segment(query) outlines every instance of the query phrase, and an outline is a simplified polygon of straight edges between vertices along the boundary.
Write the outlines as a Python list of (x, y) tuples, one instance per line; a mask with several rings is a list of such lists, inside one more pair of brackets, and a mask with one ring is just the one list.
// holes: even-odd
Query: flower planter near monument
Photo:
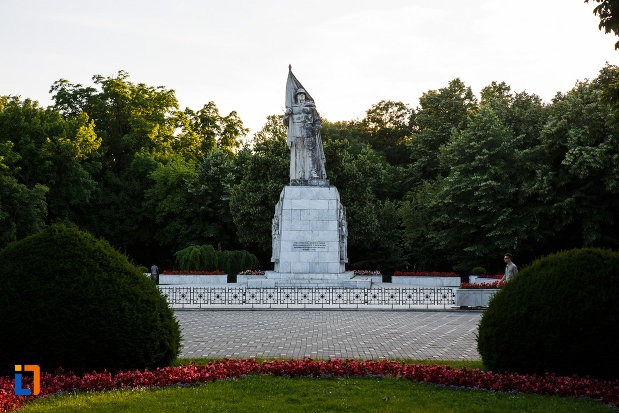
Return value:
[(501, 289), (457, 289), (455, 297), (455, 305), (458, 306), (476, 307), (483, 306), (488, 306), (490, 299)]
[(469, 283), (474, 284), (491, 283), (501, 279), (503, 277), (501, 276), (485, 276), (473, 275), (469, 275)]
[(413, 286), (436, 287), (459, 287), (461, 282), (460, 276), (448, 276), (444, 277), (430, 276), (395, 276), (391, 276), (392, 284), (397, 285), (409, 285)]

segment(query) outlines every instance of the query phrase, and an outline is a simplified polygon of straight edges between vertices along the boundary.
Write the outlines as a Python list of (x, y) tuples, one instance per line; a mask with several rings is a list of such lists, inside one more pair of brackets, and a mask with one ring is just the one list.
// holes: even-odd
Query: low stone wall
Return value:
[(461, 282), (460, 276), (454, 277), (448, 277), (426, 276), (391, 276), (392, 284), (401, 285), (405, 285), (431, 287), (459, 287)]
[(457, 289), (455, 295), (455, 305), (458, 306), (475, 307), (488, 306), (490, 299), (501, 289)]
[(159, 285), (173, 285), (196, 284), (204, 284), (221, 285), (227, 283), (227, 275), (184, 275), (180, 275), (161, 274), (159, 277)]

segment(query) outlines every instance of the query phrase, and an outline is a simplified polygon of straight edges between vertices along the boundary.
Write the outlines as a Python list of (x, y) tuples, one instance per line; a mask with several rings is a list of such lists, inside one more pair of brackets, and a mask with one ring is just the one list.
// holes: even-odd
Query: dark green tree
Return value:
[[(540, 135), (541, 143), (546, 159), (539, 167), (538, 179), (535, 184), (538, 196), (543, 200), (551, 217), (546, 221), (554, 230), (551, 250), (588, 246), (615, 248), (619, 247), (619, 194), (619, 125), (610, 121), (614, 115), (603, 99), (603, 87), (599, 78), (593, 81), (580, 82), (567, 94), (557, 94), (550, 107), (548, 119)], [(607, 67), (602, 70), (602, 79), (607, 70), (612, 69)]]
[(31, 188), (19, 183), (16, 179), (10, 176), (0, 173), (0, 248), (4, 247), (10, 242), (18, 240), (30, 235), (37, 233), (44, 228), (47, 211), (47, 205), (45, 199), (48, 188), (42, 185), (36, 184)]
[(436, 197), (435, 218), (438, 222), (440, 230), (430, 235), (434, 238), (433, 244), (441, 246), (447, 253), (447, 259), (453, 263), (456, 270), (468, 270), (478, 263), (486, 264), (507, 251), (513, 251), (518, 247), (526, 225), (517, 214), (518, 172), (516, 151), (518, 143), (512, 132), (500, 122), (499, 118), (489, 106), (482, 106), (478, 113), (472, 115), (466, 129), (455, 133), (450, 143), (441, 149), (441, 163), (449, 166), (449, 173), (444, 179)]
[(121, 170), (129, 164), (135, 154), (145, 150), (149, 152), (170, 153), (175, 140), (174, 131), (178, 109), (178, 103), (174, 91), (161, 86), (153, 87), (141, 83), (135, 84), (129, 80), (129, 73), (120, 70), (116, 77), (92, 76), (96, 88), (73, 84), (63, 79), (55, 82), (50, 89), (55, 108), (68, 118), (73, 118), (85, 112), (95, 122), (97, 134), (102, 138), (102, 146), (100, 152), (106, 160), (106, 165), (114, 171)]
[(449, 271), (453, 270), (451, 263), (445, 259), (447, 247), (437, 241), (437, 237), (432, 236), (442, 228), (436, 219), (439, 191), (442, 187), (444, 178), (440, 177), (433, 181), (425, 181), (420, 185), (413, 188), (407, 193), (405, 198), (400, 204), (399, 212), (403, 228), (403, 241), (410, 264), (410, 269), (418, 271)]
[[(92, 175), (99, 185), (77, 221), (95, 234), (102, 235), (124, 252), (148, 262), (163, 255), (172, 259), (172, 252), (192, 242), (204, 242), (215, 232), (224, 233), (228, 230), (214, 229), (215, 222), (206, 222), (197, 196), (189, 192), (199, 187), (196, 176), (190, 180), (181, 164), (187, 162), (195, 172), (202, 159), (217, 147), (233, 157), (246, 131), (235, 111), (222, 117), (214, 103), (210, 102), (197, 112), (190, 109), (180, 110), (174, 91), (161, 86), (155, 87), (130, 81), (128, 73), (121, 71), (115, 77), (107, 77), (97, 75), (93, 77), (94, 86), (84, 86), (63, 80), (54, 83), (51, 90), (56, 108), (70, 121), (86, 114), (94, 121), (94, 130), (101, 139), (101, 147), (96, 151), (103, 167)], [(172, 173), (168, 180), (164, 177), (165, 171)], [(173, 200), (166, 192), (178, 196)], [(189, 219), (193, 213), (197, 220)]]
[(406, 144), (412, 132), (412, 124), (411, 119), (414, 113), (405, 103), (382, 100), (366, 111), (366, 117), (360, 122), (363, 129), (363, 141), (375, 150), (384, 155), (387, 161), (393, 164), (405, 164), (409, 163), (410, 157), (410, 153)]
[[(591, 1), (598, 3), (592, 12), (600, 18), (599, 30), (605, 30), (605, 33), (609, 33), (612, 31), (615, 35), (619, 36), (619, 5), (616, 0), (595, 0)], [(615, 50), (619, 49), (619, 40), (615, 44)], [(589, 2), (589, 0), (585, 0), (585, 4)]]
[(11, 162), (12, 175), (18, 183), (30, 188), (43, 184), (49, 189), (45, 199), (47, 206), (49, 222), (73, 222), (79, 219), (79, 210), (87, 206), (97, 185), (91, 174), (100, 167), (94, 158), (101, 142), (94, 131), (94, 123), (83, 113), (66, 121), (58, 111), (50, 108), (46, 109), (39, 107), (38, 103), (27, 99), (22, 101), (17, 98), (3, 97), (0, 104), (0, 143), (5, 149)]
[(208, 242), (217, 246), (218, 250), (235, 248), (238, 244), (236, 240), (237, 229), (230, 210), (230, 200), (234, 186), (240, 182), (239, 172), (234, 157), (228, 152), (216, 148), (203, 158), (198, 166), (196, 179), (191, 181), (188, 190), (193, 200), (192, 204), (197, 206), (196, 214), (204, 221), (205, 230), (202, 236)]
[(155, 239), (172, 251), (177, 251), (190, 244), (199, 244), (203, 239), (208, 224), (199, 212), (199, 206), (189, 189), (198, 186), (196, 167), (194, 161), (188, 161), (178, 154), (167, 158), (163, 163), (158, 164), (156, 169), (149, 176), (153, 183), (145, 192), (145, 202), (148, 209), (154, 212), (154, 219), (157, 225), (157, 229), (154, 234)]
[(466, 126), (467, 118), (477, 107), (477, 101), (470, 88), (457, 78), (448, 83), (447, 87), (426, 92), (420, 99), (420, 107), (416, 112), (413, 123), (415, 130), (410, 140), (411, 162), (411, 172), (415, 181), (420, 182), (421, 180), (436, 179), (440, 172), (438, 155), (440, 147), (448, 142), (454, 129), (459, 131)]
[(271, 252), (271, 222), (274, 212), (274, 208), (278, 200), (283, 187), (289, 183), (289, 160), (290, 156), (286, 141), (286, 130), (282, 122), (283, 116), (269, 116), (265, 125), (253, 138), (253, 148), (246, 147), (239, 152), (237, 160), (240, 176), (240, 183), (234, 186), (230, 199), (230, 209), (234, 223), (237, 227), (237, 234), (239, 242), (249, 250), (257, 253), (260, 262), (265, 263), (270, 262)]

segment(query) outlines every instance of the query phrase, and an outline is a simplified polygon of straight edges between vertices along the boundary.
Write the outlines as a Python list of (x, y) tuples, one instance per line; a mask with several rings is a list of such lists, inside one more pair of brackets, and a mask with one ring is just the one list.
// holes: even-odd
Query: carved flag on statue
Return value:
[(291, 151), (290, 164), (290, 184), (305, 186), (328, 186), (325, 167), (325, 159), (320, 132), (322, 121), (316, 109), (314, 101), (307, 91), (293, 74), (290, 65), (286, 86), (286, 110), (283, 121), (287, 128), (287, 144)]
[(314, 102), (313, 98), (310, 95), (294, 75), (291, 70), (291, 65), (289, 65), (289, 71), (286, 85), (285, 106), (287, 109), (292, 107), (295, 101), (296, 92), (300, 89), (305, 90), (306, 100)]

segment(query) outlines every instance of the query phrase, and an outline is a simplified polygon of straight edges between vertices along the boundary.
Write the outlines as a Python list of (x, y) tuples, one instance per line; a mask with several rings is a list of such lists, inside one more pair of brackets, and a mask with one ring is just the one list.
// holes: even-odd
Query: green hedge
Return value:
[(487, 274), (487, 272), (485, 268), (480, 266), (479, 267), (475, 267), (472, 269), (470, 274), (473, 275), (483, 275)]
[(255, 270), (259, 269), (259, 263), (256, 256), (246, 251), (217, 251), (210, 245), (203, 245), (201, 246), (190, 246), (175, 253), (180, 270), (195, 271), (211, 271), (220, 270), (230, 275), (235, 275), (244, 270)]
[(122, 255), (107, 243), (77, 229), (54, 224), (41, 233), (10, 244), (0, 252), (0, 283), (2, 290), (0, 297), (0, 330), (4, 333), (0, 344), (0, 357), (4, 366), (27, 363), (40, 365), (43, 370), (53, 370), (59, 367), (77, 372), (153, 368), (167, 365), (176, 358), (180, 345), (180, 330), (171, 310), (155, 285)]
[(494, 371), (515, 371), (525, 373), (539, 373), (552, 372), (562, 375), (588, 375), (609, 379), (616, 379), (619, 362), (619, 334), (619, 253), (608, 250), (592, 249), (576, 249), (555, 254), (537, 260), (523, 270), (492, 299), (480, 322), (478, 338), (478, 349), (485, 366)]

